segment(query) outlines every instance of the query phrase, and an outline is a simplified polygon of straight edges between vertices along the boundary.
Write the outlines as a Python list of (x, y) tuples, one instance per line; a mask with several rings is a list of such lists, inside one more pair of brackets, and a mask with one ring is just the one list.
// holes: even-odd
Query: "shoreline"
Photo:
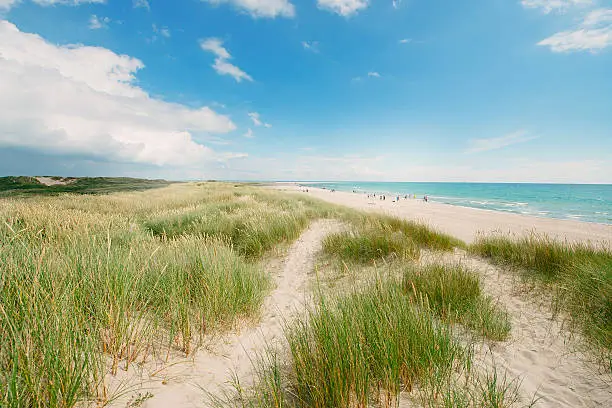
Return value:
[(612, 247), (612, 225), (600, 223), (530, 215), (435, 202), (425, 202), (421, 199), (402, 199), (397, 203), (390, 199), (384, 201), (367, 197), (366, 193), (357, 193), (342, 191), (336, 191), (315, 187), (302, 187), (297, 183), (280, 182), (270, 185), (275, 189), (299, 192), (307, 188), (309, 191), (308, 195), (333, 203), (363, 210), (381, 212), (401, 218), (422, 222), (471, 244), (479, 234), (500, 233), (518, 236), (523, 236), (532, 233), (546, 234), (554, 238), (574, 242), (585, 242)]
[[(551, 216), (545, 216), (532, 213), (525, 213), (513, 211), (505, 211), (501, 209), (489, 208), (483, 208), (475, 206), (464, 205), (446, 202), (437, 201), (438, 198), (448, 198), (450, 199), (462, 197), (449, 197), (433, 196), (426, 194), (431, 202), (446, 205), (457, 207), (468, 208), (505, 214), (513, 214), (544, 219), (571, 221), (608, 226), (612, 226), (612, 222), (608, 223), (583, 219), (579, 217), (566, 216), (566, 217), (550, 215)], [(330, 191), (331, 188), (311, 186), (314, 184), (320, 184), (322, 185), (329, 184), (329, 182), (276, 182), (277, 185), (291, 185), (303, 188), (312, 188), (326, 190)], [(407, 194), (390, 191), (358, 191), (336, 190), (337, 192), (341, 192), (357, 194), (366, 194), (388, 195), (392, 198), (396, 196), (402, 197)], [(482, 183), (485, 184), (518, 184), (516, 183)], [(546, 183), (517, 183), (520, 184), (541, 184), (546, 185)], [(274, 185), (276, 183), (265, 184), (266, 185)], [(421, 197), (416, 197), (416, 199), (424, 199)], [(593, 184), (596, 185), (605, 185), (603, 184)], [(475, 184), (473, 183), (465, 183), (468, 184)]]

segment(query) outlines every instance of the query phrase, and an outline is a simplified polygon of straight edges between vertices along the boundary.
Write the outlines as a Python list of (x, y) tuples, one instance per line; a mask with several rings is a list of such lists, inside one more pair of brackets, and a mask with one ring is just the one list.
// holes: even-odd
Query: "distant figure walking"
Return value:
[(427, 202), (428, 202), (428, 197), (426, 194), (424, 197), (424, 201)]

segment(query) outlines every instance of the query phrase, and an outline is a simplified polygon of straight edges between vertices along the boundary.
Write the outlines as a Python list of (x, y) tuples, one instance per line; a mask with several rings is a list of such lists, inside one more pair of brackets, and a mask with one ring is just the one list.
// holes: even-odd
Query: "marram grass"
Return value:
[[(171, 352), (193, 353), (205, 335), (232, 327), (240, 320), (257, 318), (264, 298), (271, 286), (271, 278), (255, 260), (276, 245), (293, 240), (311, 219), (334, 211), (314, 201), (248, 187), (214, 183), (169, 186), (163, 189), (98, 196), (37, 197), (0, 200), (0, 369), (0, 406), (15, 407), (33, 406), (70, 407), (82, 401), (106, 401), (103, 379), (109, 365), (110, 373), (150, 359), (166, 359)], [(176, 225), (165, 221), (193, 217), (199, 222)], [(154, 227), (162, 225), (169, 233), (156, 234)]]
[(112, 395), (106, 395), (104, 380), (106, 374), (154, 359), (163, 361), (178, 351), (190, 356), (206, 334), (233, 328), (239, 321), (258, 318), (261, 305), (271, 286), (271, 279), (258, 262), (277, 247), (291, 242), (316, 218), (337, 218), (362, 228), (389, 228), (407, 238), (404, 243), (410, 254), (422, 247), (450, 250), (456, 241), (421, 226), (381, 216), (368, 215), (326, 204), (303, 195), (282, 193), (227, 183), (189, 183), (140, 192), (123, 192), (105, 195), (84, 195), (35, 196), (0, 199), (0, 369), (0, 407), (69, 407), (93, 401), (104, 405)]
[(415, 299), (424, 296), (428, 299), (430, 307), (435, 314), (448, 323), (460, 323), (483, 337), (498, 341), (504, 340), (508, 337), (511, 327), (509, 314), (504, 308), (482, 292), (479, 275), (460, 264), (431, 264), (423, 267), (409, 266), (405, 268), (402, 284), (403, 290)]
[(602, 350), (608, 368), (612, 373), (612, 251), (607, 247), (557, 241), (545, 236), (532, 235), (518, 240), (502, 236), (488, 236), (479, 238), (469, 249), (473, 253), (490, 259), (497, 264), (507, 266), (520, 271), (522, 276), (538, 283), (537, 288), (548, 288), (554, 296), (554, 306), (557, 311), (562, 311), (569, 316), (571, 325), (583, 334), (588, 342), (597, 349)]
[[(326, 407), (347, 408), (377, 406), (396, 406), (403, 391), (424, 406), (511, 407), (518, 401), (518, 387), (509, 380), (498, 378), (497, 373), (476, 376), (471, 370), (473, 357), (471, 346), (459, 341), (453, 330), (454, 324), (461, 324), (486, 337), (503, 340), (511, 327), (506, 313), (482, 294), (477, 276), (461, 266), (435, 264), (418, 268), (413, 266), (407, 267), (402, 277), (384, 276), (360, 289), (356, 289), (344, 294), (320, 295), (306, 313), (287, 325), (285, 332), (288, 358), (281, 358), (279, 349), (269, 349), (255, 364), (256, 379), (253, 388), (243, 389), (238, 380), (234, 381), (235, 393), (225, 400), (217, 400), (218, 406), (265, 407)], [(459, 377), (467, 379), (469, 387), (458, 381)], [(499, 403), (489, 405), (493, 400)]]

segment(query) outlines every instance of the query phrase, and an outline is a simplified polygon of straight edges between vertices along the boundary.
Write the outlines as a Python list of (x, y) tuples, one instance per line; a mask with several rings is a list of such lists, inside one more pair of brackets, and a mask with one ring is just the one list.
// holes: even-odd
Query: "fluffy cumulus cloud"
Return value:
[(253, 81), (252, 77), (238, 67), (227, 61), (232, 58), (228, 51), (223, 46), (223, 41), (217, 38), (209, 38), (207, 39), (200, 40), (200, 46), (203, 50), (214, 54), (216, 57), (212, 66), (218, 74), (232, 76), (237, 82), (241, 82), (242, 80)]
[(526, 8), (531, 8), (543, 10), (542, 11), (547, 14), (553, 12), (564, 12), (573, 7), (581, 7), (590, 6), (593, 4), (593, 0), (521, 0), (521, 4)]
[(255, 18), (267, 18), (284, 17), (291, 18), (295, 16), (295, 6), (287, 0), (202, 0), (215, 5), (228, 3), (239, 10), (247, 13)]
[(107, 161), (161, 165), (194, 166), (205, 162), (218, 160), (220, 155), (195, 140), (193, 134), (201, 138), (209, 132), (222, 133), (234, 130), (235, 126), (228, 117), (216, 113), (207, 107), (191, 108), (153, 98), (135, 84), (135, 74), (144, 67), (142, 62), (129, 56), (117, 54), (105, 48), (79, 45), (55, 46), (37, 35), (22, 32), (10, 22), (0, 20), (0, 147), (17, 148), (56, 154), (86, 156)]
[(318, 7), (322, 9), (330, 11), (346, 17), (356, 14), (359, 11), (366, 8), (368, 5), (368, 0), (317, 0)]
[(557, 33), (539, 42), (538, 45), (549, 47), (553, 52), (561, 52), (584, 51), (596, 52), (612, 45), (612, 9), (598, 9), (590, 12), (586, 15), (580, 25), (573, 29)]
[(521, 130), (516, 132), (499, 137), (476, 139), (469, 140), (470, 146), (466, 152), (473, 153), (481, 152), (500, 149), (514, 144), (526, 142), (537, 138), (537, 136), (531, 135), (526, 130)]

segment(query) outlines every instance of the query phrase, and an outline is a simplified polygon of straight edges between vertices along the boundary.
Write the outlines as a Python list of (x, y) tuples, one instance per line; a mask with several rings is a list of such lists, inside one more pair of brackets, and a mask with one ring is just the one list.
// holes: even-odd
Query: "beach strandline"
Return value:
[[(425, 202), (421, 199), (405, 199), (401, 198), (399, 202), (393, 202), (393, 196), (384, 201), (377, 198), (370, 198), (367, 194), (337, 191), (333, 192), (329, 190), (315, 187), (308, 187), (308, 195), (332, 203), (362, 210), (380, 212), (397, 217), (422, 222), (443, 232), (451, 235), (471, 244), (479, 234), (499, 233), (509, 235), (523, 236), (532, 233), (545, 234), (553, 238), (575, 242), (590, 242), (597, 245), (612, 247), (612, 225), (569, 220), (547, 218), (490, 210), (464, 207), (432, 202)], [(278, 183), (272, 188), (289, 191), (301, 191), (305, 189), (296, 183)]]

